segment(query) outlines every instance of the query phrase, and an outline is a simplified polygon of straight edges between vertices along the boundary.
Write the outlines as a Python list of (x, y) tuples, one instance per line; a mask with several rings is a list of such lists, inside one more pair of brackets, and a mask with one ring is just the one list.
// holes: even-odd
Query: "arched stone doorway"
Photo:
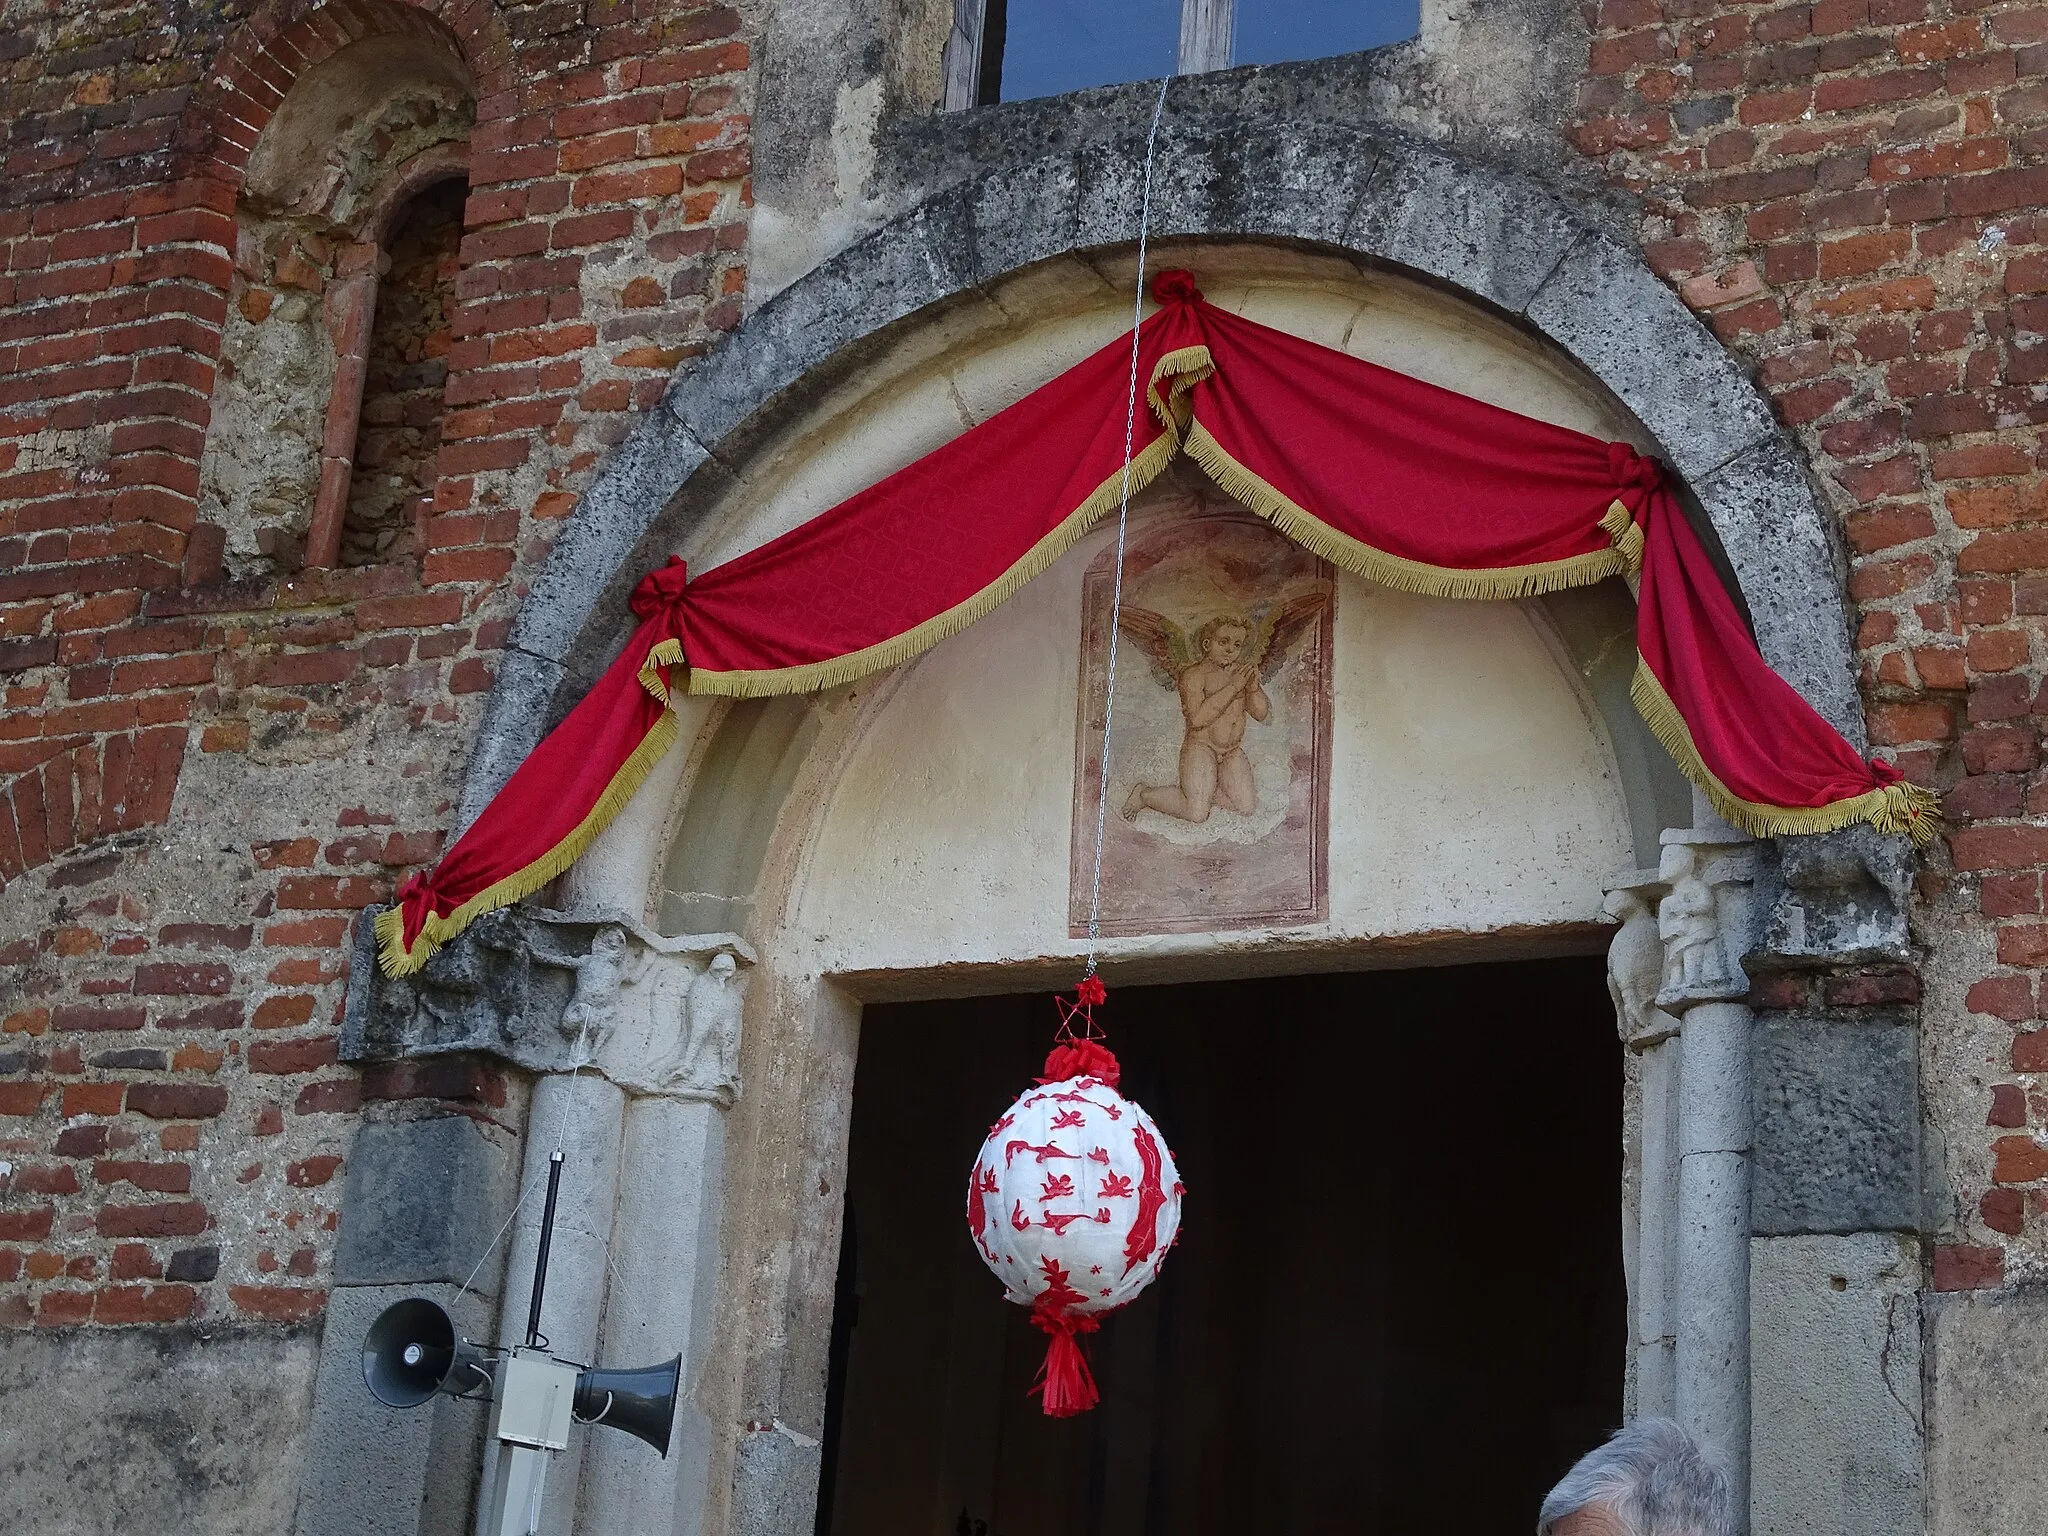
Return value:
[[(1080, 954), (1067, 915), (1081, 576), (1100, 535), (986, 621), (894, 675), (806, 700), (686, 704), (679, 748), (565, 882), (561, 907), (616, 914), (673, 949), (725, 947), (749, 960), (741, 1097), (732, 1111), (700, 1098), (668, 1143), (616, 1115), (583, 1288), (593, 1328), (621, 1274), (662, 1293), (637, 1311), (632, 1336), (686, 1337), (696, 1391), (675, 1461), (615, 1446), (553, 1484), (558, 1529), (627, 1530), (677, 1508), (680, 1530), (808, 1530), (815, 1497), (848, 1103), (863, 1003), (1063, 985)], [(1832, 557), (1811, 492), (1757, 400), (1698, 326), (1619, 247), (1523, 187), (1413, 147), (1320, 130), (1287, 142), (1169, 145), (1168, 232), (1204, 238), (1161, 257), (1196, 269), (1213, 299), (1501, 404), (1654, 449), (1682, 468), (1738, 578), (1766, 653), (1838, 727), (1861, 739)], [(991, 177), (897, 221), (784, 292), (702, 368), (684, 376), (583, 501), (520, 617), (465, 794), (473, 811), (609, 652), (632, 579), (671, 550), (701, 567), (759, 543), (981, 418), (1119, 331), (1133, 274), (1116, 247), (1115, 157), (1085, 154)], [(1736, 848), (1691, 810), (1625, 704), (1628, 602), (1621, 589), (1483, 609), (1402, 598), (1338, 582), (1334, 730), (1356, 750), (1332, 752), (1329, 914), (1315, 923), (1117, 941), (1107, 954), (1113, 984), (1599, 949), (1603, 884), (1633, 870), (1639, 892), (1673, 831), (1695, 866)], [(1637, 1344), (1713, 1357), (1716, 1423), (1737, 1459), (1748, 1441), (1747, 1015), (1737, 987), (1710, 1001), (1722, 1050), (1717, 1098), (1689, 1092), (1668, 1055), (1660, 1084), (1632, 1084), (1634, 1114), (1653, 1102), (1670, 1136), (1637, 1193), (1660, 1212), (1658, 1255), (1721, 1277), (1717, 1302)], [(1418, 730), (1461, 726), (1468, 773), (1426, 783), (1372, 735), (1407, 698)], [(1674, 1244), (1683, 1157), (1697, 1156), (1716, 1239), (1683, 1255)], [(1359, 816), (1368, 763), (1414, 813), (1401, 833)], [(687, 1193), (633, 1177), (634, 1156), (684, 1141)], [(580, 1079), (549, 1093), (537, 1088), (529, 1144), (574, 1115)], [(1749, 864), (1715, 865), (1738, 914)], [(986, 870), (993, 835), (1024, 854)], [(1457, 843), (1456, 857), (1435, 858), (1419, 827)], [(637, 1357), (606, 1320), (603, 1353)], [(1519, 791), (1502, 763), (1541, 764)], [(1664, 1038), (1637, 1020), (1635, 1043), (1652, 1053)], [(1682, 1126), (1688, 1102), (1722, 1119)], [(516, 1247), (505, 1311), (518, 1310)], [(1382, 711), (1346, 709), (1347, 687)], [(1241, 193), (1250, 161), (1265, 192)]]
[[(849, 1117), (863, 1006), (892, 1000), (1055, 987), (1080, 965), (1073, 925), (1080, 673), (1084, 584), (1114, 538), (1106, 523), (986, 620), (887, 677), (813, 697), (688, 705), (691, 741), (570, 877), (563, 907), (625, 910), (667, 934), (744, 933), (753, 948), (741, 1098), (727, 1117), (720, 1295), (703, 1377), (737, 1389), (723, 1406), (704, 1401), (708, 1485), (776, 1508), (810, 1499), (819, 1459)], [(1317, 921), (1242, 923), (1110, 940), (1104, 954), (1111, 985), (1600, 952), (1603, 885), (1618, 872), (1656, 864), (1661, 829), (1690, 824), (1691, 799), (1625, 702), (1631, 607), (1622, 585), (1524, 603), (1470, 604), (1405, 597), (1339, 576), (1332, 637), (1327, 912)], [(843, 390), (821, 392), (748, 459), (678, 550), (698, 569), (756, 545), (990, 413), (1122, 329), (1129, 258), (1048, 263), (989, 290), (995, 317), (919, 328)], [(1598, 434), (1647, 441), (1641, 427), (1553, 349), (1485, 311), (1408, 279), (1273, 245), (1215, 244), (1161, 255), (1195, 264), (1213, 301), (1513, 408)], [(1138, 500), (1133, 529), (1212, 516), (1225, 498), (1192, 476), (1170, 479)], [(722, 1444), (720, 1421), (762, 1426)]]

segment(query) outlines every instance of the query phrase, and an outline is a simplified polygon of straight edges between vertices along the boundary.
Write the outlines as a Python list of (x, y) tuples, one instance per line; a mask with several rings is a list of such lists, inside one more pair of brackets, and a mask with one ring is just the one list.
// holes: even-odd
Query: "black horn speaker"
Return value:
[(583, 1422), (617, 1428), (645, 1441), (665, 1458), (670, 1441), (679, 1386), (681, 1355), (665, 1363), (632, 1369), (611, 1370), (587, 1369), (579, 1374), (574, 1400), (575, 1416)]
[(365, 1384), (376, 1399), (390, 1407), (411, 1408), (425, 1403), (436, 1394), (488, 1396), (493, 1377), (490, 1366), (468, 1342), (459, 1337), (447, 1312), (426, 1298), (411, 1298), (392, 1304), (379, 1315), (363, 1339), (362, 1368)]

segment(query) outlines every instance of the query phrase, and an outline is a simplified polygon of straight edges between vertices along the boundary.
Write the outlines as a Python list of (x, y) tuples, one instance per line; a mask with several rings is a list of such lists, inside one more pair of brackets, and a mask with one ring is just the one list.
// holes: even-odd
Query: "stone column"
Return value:
[(1674, 1405), (1676, 1419), (1717, 1455), (1732, 1477), (1738, 1512), (1747, 1512), (1750, 1427), (1749, 1213), (1752, 1124), (1748, 982), (1740, 962), (1751, 936), (1749, 890), (1755, 874), (1755, 845), (1723, 825), (1696, 825), (1695, 829), (1665, 831), (1659, 872), (1670, 886), (1658, 910), (1666, 964), (1657, 1005), (1680, 1019)]
[(701, 1528), (711, 1451), (710, 1424), (695, 1400), (697, 1379), (708, 1348), (719, 1266), (726, 1113), (739, 1091), (740, 984), (732, 955), (720, 953), (700, 973), (683, 969), (685, 1030), (675, 1054), (649, 1063), (614, 1062), (611, 1069), (639, 1093), (628, 1106), (600, 1363), (612, 1369), (656, 1364), (680, 1353), (683, 1362), (676, 1422), (666, 1456), (639, 1439), (620, 1432), (594, 1431), (587, 1455), (578, 1536), (695, 1536)]
[[(457, 1279), (479, 1254), (492, 1260), (477, 1281), (493, 1293), (504, 1276), (495, 1336), (506, 1346), (523, 1342), (551, 1153), (566, 1154), (540, 1328), (557, 1358), (616, 1367), (653, 1364), (683, 1353), (685, 1397), (704, 1352), (716, 1267), (725, 1108), (735, 1099), (742, 980), (753, 953), (735, 934), (663, 937), (623, 914), (514, 908), (488, 915), (440, 951), (418, 975), (396, 980), (381, 976), (368, 921), (360, 929), (342, 1036), (344, 1060), (389, 1061), (467, 1051), (506, 1060), (536, 1074), (525, 1123), (522, 1195), (508, 1233), (500, 1228), (510, 1197), (474, 1198), (438, 1166), (377, 1157), (368, 1131), (351, 1160), (351, 1179), (337, 1279), (362, 1285)], [(677, 1494), (683, 1485), (701, 1494), (709, 1438), (701, 1415), (684, 1401), (669, 1460), (615, 1428), (579, 1428), (549, 1466), (539, 1530), (552, 1536), (581, 1531), (694, 1531), (702, 1503)], [(473, 1450), (431, 1459), (416, 1455), (389, 1478), (391, 1519), (374, 1527), (397, 1535), (473, 1528), (477, 1456)], [(340, 1339), (331, 1325), (320, 1368), (323, 1389), (339, 1406), (356, 1408), (359, 1331)], [(457, 1153), (481, 1132), (475, 1120), (458, 1115), (424, 1123)], [(363, 1455), (331, 1456), (339, 1483), (362, 1482)], [(456, 1309), (470, 1337), (491, 1333), (485, 1306)], [(418, 1207), (420, 1233), (400, 1232), (390, 1213), (408, 1198)], [(448, 1404), (472, 1435), (482, 1430), (477, 1404)], [(343, 1522), (364, 1518), (345, 1498), (327, 1500)], [(495, 1471), (495, 1444), (484, 1455), (484, 1487)], [(388, 1162), (370, 1195), (356, 1190)], [(440, 1256), (422, 1270), (413, 1250)]]
[(1631, 1103), (1627, 1107), (1632, 1146), (1624, 1206), (1624, 1250), (1630, 1305), (1627, 1417), (1670, 1416), (1675, 1412), (1675, 1232), (1678, 1198), (1678, 1020), (1655, 1004), (1665, 964), (1655, 908), (1666, 889), (1655, 870), (1638, 870), (1609, 884), (1606, 912), (1623, 923), (1609, 950), (1609, 985), (1622, 1043), (1630, 1054)]
[(1630, 1248), (1634, 1412), (1673, 1416), (1713, 1451), (1732, 1476), (1739, 1509), (1746, 1510), (1750, 1432), (1749, 1267), (1751, 1104), (1748, 984), (1741, 962), (1753, 932), (1749, 891), (1755, 875), (1756, 845), (1697, 807), (1694, 828), (1665, 830), (1658, 870), (1635, 872), (1610, 886), (1609, 913), (1624, 920), (1610, 955), (1610, 981), (1623, 1040), (1638, 1056), (1636, 1202)]
[[(523, 1344), (551, 1154), (560, 1146), (565, 1156), (540, 1328), (556, 1356), (586, 1362), (595, 1358), (607, 1287), (607, 1256), (619, 1186), (621, 1142), (626, 1103), (624, 1091), (601, 1075), (588, 1073), (545, 1075), (536, 1082), (529, 1114), (521, 1202), (511, 1237), (497, 1341), (506, 1347)], [(572, 1528), (581, 1465), (593, 1435), (579, 1430), (548, 1467), (540, 1528), (544, 1536), (567, 1536)], [(482, 1487), (491, 1488), (498, 1443), (491, 1441), (486, 1450)]]
[(645, 1532), (695, 1536), (701, 1524), (711, 1447), (710, 1425), (696, 1401), (695, 1388), (708, 1343), (716, 1288), (725, 1140), (725, 1109), (712, 1103), (650, 1097), (634, 1100), (628, 1112), (615, 1264), (600, 1357), (606, 1367), (656, 1364), (679, 1353), (684, 1357), (675, 1427), (666, 1458), (638, 1439), (619, 1433), (594, 1433), (586, 1460), (580, 1536), (645, 1536)]

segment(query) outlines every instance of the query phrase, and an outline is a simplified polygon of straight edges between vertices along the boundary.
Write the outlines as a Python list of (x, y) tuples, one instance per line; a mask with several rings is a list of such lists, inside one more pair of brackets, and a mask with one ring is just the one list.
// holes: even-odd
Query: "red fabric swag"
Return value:
[[(1731, 822), (1759, 835), (1826, 830), (1860, 820), (1925, 841), (1935, 828), (1933, 795), (1860, 755), (1766, 664), (1655, 462), (1632, 449), (1519, 415), (1232, 315), (1203, 301), (1189, 274), (1170, 272), (1154, 283), (1163, 307), (1137, 330), (1138, 370), (1146, 401), (1132, 422), (1129, 488), (1135, 494), (1183, 450), (1234, 497), (1334, 563), (1376, 582), (1417, 593), (1466, 598), (1527, 596), (1623, 574), (1640, 576), (1635, 703), (1684, 771)], [(383, 963), (394, 975), (414, 968), (476, 916), (538, 888), (573, 860), (630, 796), (674, 734), (668, 671), (687, 656), (690, 692), (758, 696), (827, 687), (903, 661), (981, 616), (1067, 549), (1122, 497), (1131, 338), (1127, 335), (939, 449), (787, 533), (685, 582), (680, 560), (646, 579), (633, 598), (642, 625), (603, 679), (540, 746), (430, 874), (407, 882), (398, 909), (379, 918)]]
[(377, 918), (381, 962), (388, 975), (417, 970), (435, 950), (478, 917), (539, 889), (572, 863), (624, 805), (673, 740), (677, 724), (670, 706), (670, 669), (682, 659), (679, 622), (687, 575), (684, 561), (674, 558), (640, 581), (630, 600), (631, 611), (641, 621), (619, 656), (563, 721), (547, 735), (429, 874), (415, 874), (399, 889), (397, 906)]

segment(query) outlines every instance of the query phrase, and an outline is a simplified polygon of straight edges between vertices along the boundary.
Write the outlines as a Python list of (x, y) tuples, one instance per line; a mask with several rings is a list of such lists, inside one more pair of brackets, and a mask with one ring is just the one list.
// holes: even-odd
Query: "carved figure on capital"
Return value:
[(1607, 892), (1602, 914), (1622, 924), (1608, 951), (1608, 985), (1622, 1042), (1640, 1049), (1677, 1034), (1679, 1022), (1656, 1004), (1663, 983), (1665, 956), (1656, 907), (1662, 887), (1655, 879), (1638, 879), (1632, 883), (1615, 885)]
[(1640, 1049), (1679, 1032), (1679, 1014), (1695, 1003), (1740, 999), (1749, 986), (1740, 961), (1751, 942), (1749, 891), (1755, 875), (1755, 845), (1730, 829), (1707, 828), (1665, 831), (1658, 868), (1637, 870), (1618, 877), (1609, 885), (1602, 913), (1621, 925), (1608, 950), (1609, 987), (1623, 1040)]
[(1686, 999), (1707, 989), (1723, 989), (1730, 980), (1728, 964), (1722, 951), (1715, 893), (1700, 875), (1696, 851), (1683, 843), (1671, 843), (1663, 848), (1658, 872), (1669, 888), (1658, 908), (1658, 930), (1665, 949), (1662, 994)]
[(639, 970), (644, 951), (635, 953), (623, 928), (613, 923), (598, 927), (587, 955), (564, 957), (559, 963), (576, 973), (570, 1002), (564, 1009), (557, 1026), (582, 1057), (594, 1057), (606, 1046), (616, 1022), (622, 991)]
[(741, 988), (735, 958), (721, 951), (690, 982), (687, 993), (684, 1030), (675, 1053), (662, 1072), (662, 1091), (677, 1096), (699, 1098), (729, 1106), (740, 1090), (738, 1059), (742, 1005)]

